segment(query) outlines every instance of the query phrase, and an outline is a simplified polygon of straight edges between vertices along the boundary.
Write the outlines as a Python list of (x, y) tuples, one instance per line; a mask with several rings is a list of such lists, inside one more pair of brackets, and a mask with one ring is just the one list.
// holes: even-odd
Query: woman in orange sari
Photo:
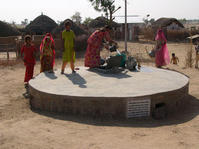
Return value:
[[(116, 42), (111, 39), (110, 34), (110, 33), (112, 29), (110, 26), (105, 26), (103, 29), (97, 30), (93, 33), (91, 35), (88, 39), (87, 43), (88, 43), (86, 52), (85, 57), (85, 67), (93, 68), (101, 66), (100, 65), (100, 51), (103, 39), (104, 39), (109, 42), (112, 43), (118, 44)], [(107, 48), (109, 47), (104, 47)]]
[(41, 45), (40, 46), (40, 55), (41, 67), (40, 72), (48, 71), (53, 72), (53, 68), (55, 61), (55, 52), (54, 48), (55, 46), (53, 38), (51, 34), (49, 33), (48, 32), (42, 41)]

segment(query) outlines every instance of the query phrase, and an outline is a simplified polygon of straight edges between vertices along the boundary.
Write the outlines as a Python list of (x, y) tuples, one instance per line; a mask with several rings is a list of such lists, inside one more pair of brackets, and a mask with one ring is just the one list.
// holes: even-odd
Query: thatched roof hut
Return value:
[(64, 21), (52, 31), (52, 34), (56, 35), (61, 33), (65, 28), (65, 23), (66, 21), (70, 21), (72, 25), (71, 28), (74, 32), (76, 36), (83, 35), (83, 34), (87, 34), (87, 32), (74, 23), (72, 20), (68, 19), (67, 19)]
[[(97, 18), (91, 21), (88, 26), (92, 28), (99, 28), (103, 27), (108, 24), (108, 20), (109, 21), (107, 18), (103, 17), (97, 17)], [(112, 24), (113, 27), (118, 27), (121, 26), (117, 23), (113, 21)]]
[(0, 21), (0, 37), (15, 36), (20, 35), (20, 32), (18, 30), (7, 23)]
[(184, 28), (183, 24), (176, 19), (174, 18), (161, 18), (157, 20), (151, 25), (154, 27), (159, 27), (163, 28), (168, 27), (173, 24), (177, 25), (179, 28)]
[(43, 15), (41, 15), (36, 18), (28, 25), (27, 25), (25, 29), (26, 29), (26, 32), (34, 33), (38, 35), (41, 35), (51, 31), (58, 26), (56, 22), (49, 17), (45, 15), (41, 14)]

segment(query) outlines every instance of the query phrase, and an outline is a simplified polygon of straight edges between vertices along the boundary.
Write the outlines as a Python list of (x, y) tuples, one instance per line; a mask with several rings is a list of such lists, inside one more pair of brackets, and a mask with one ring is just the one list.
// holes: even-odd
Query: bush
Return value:
[(82, 36), (77, 36), (75, 42), (75, 47), (76, 49), (74, 50), (79, 51), (86, 51), (87, 46), (87, 42), (88, 36), (86, 35), (80, 35)]
[[(191, 31), (184, 29), (182, 30), (167, 30), (167, 35), (164, 36), (167, 36), (167, 40), (170, 41), (178, 42), (181, 41), (185, 41), (187, 38), (188, 37), (192, 35), (199, 34), (199, 30), (195, 30)], [(144, 35), (144, 39), (150, 40), (154, 40), (156, 35), (156, 30), (152, 28), (145, 28), (141, 30), (141, 34)]]
[(185, 59), (185, 67), (188, 68), (192, 68), (193, 66), (194, 61), (193, 56), (193, 50), (192, 43), (190, 47), (187, 51), (187, 53)]

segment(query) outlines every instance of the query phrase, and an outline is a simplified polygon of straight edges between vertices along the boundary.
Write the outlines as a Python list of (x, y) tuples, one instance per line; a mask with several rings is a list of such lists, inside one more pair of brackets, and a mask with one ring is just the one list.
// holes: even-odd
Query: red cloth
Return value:
[(24, 65), (26, 66), (26, 70), (25, 75), (24, 82), (29, 82), (30, 79), (32, 79), (34, 71), (34, 66), (36, 62), (34, 55), (34, 54), (36, 51), (36, 49), (34, 45), (26, 46), (28, 45), (24, 44), (21, 49), (21, 55), (25, 54), (24, 55)]
[(36, 51), (36, 49), (34, 45), (28, 46), (25, 44), (24, 44), (21, 49), (21, 56), (24, 52), (24, 62), (25, 66), (27, 64), (33, 64), (33, 66), (36, 62), (34, 55), (34, 54)]
[(88, 39), (87, 43), (88, 43), (85, 56), (85, 67), (91, 67), (89, 68), (98, 67), (100, 64), (100, 48), (102, 44), (102, 41), (105, 37), (106, 41), (111, 41), (110, 35), (106, 30), (105, 32), (97, 30), (97, 31), (94, 32)]
[(28, 84), (29, 80), (31, 80), (33, 78), (34, 70), (34, 64), (26, 64), (26, 70), (25, 75), (24, 82), (27, 82)]
[[(52, 63), (52, 68), (54, 66), (55, 63), (55, 50), (54, 47), (55, 47), (55, 43), (53, 38), (51, 34), (51, 33), (47, 33), (43, 39), (40, 45), (40, 53), (44, 52), (42, 51), (45, 43), (45, 41), (47, 37), (50, 37), (50, 41), (47, 43), (46, 44), (50, 44), (51, 43), (51, 47), (53, 52), (53, 63)], [(51, 41), (51, 42), (50, 42)]]

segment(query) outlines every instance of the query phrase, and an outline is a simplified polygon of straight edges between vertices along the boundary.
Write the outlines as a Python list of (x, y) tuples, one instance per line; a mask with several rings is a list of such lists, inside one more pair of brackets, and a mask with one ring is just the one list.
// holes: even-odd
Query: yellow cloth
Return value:
[(73, 31), (72, 30), (68, 31), (64, 30), (62, 33), (62, 38), (64, 41), (64, 45), (63, 60), (65, 62), (70, 62), (72, 59), (73, 57), (73, 62), (75, 62), (75, 58), (74, 43), (75, 35)]
[(46, 42), (44, 42), (43, 52), (43, 56), (51, 56), (52, 58), (53, 54), (53, 51), (51, 47), (52, 43), (51, 40), (48, 46)]

